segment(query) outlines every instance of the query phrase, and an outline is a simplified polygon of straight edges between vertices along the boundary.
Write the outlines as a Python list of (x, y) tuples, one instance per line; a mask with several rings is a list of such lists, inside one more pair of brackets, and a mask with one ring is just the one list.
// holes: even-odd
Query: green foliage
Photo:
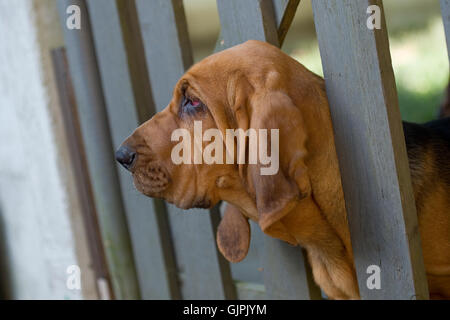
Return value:
[[(389, 32), (392, 62), (396, 79), (400, 108), (404, 120), (415, 122), (425, 122), (435, 118), (448, 82), (449, 76), (448, 58), (442, 19), (440, 13), (439, 1), (423, 0), (385, 0), (383, 6)], [(312, 11), (310, 1), (302, 0), (298, 9), (292, 26), (289, 31), (282, 49), (317, 74), (322, 75), (322, 69), (319, 51), (315, 35)], [(184, 0), (188, 18), (188, 23), (196, 61), (212, 53), (220, 28), (215, 0)]]
[[(401, 32), (397, 31), (390, 35), (390, 43), (392, 62), (397, 86), (400, 109), (404, 120), (414, 122), (423, 122), (435, 119), (447, 85), (449, 76), (448, 57), (443, 26), (440, 17), (436, 17), (424, 28), (414, 28)], [(304, 43), (289, 53), (312, 71), (322, 76), (323, 74), (318, 46), (316, 40), (311, 40), (308, 44)]]
[(427, 28), (417, 31), (391, 36), (391, 51), (399, 98), (400, 107), (403, 119), (414, 122), (422, 122), (431, 120), (435, 118), (449, 79), (448, 57), (446, 48), (444, 31), (441, 18), (432, 21)]

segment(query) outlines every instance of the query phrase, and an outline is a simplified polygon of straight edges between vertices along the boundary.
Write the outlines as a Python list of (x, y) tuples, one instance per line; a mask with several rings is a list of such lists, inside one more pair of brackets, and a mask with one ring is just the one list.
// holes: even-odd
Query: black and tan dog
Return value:
[[(246, 256), (250, 240), (248, 219), (255, 220), (266, 234), (306, 249), (315, 280), (328, 296), (335, 299), (355, 299), (359, 297), (340, 175), (328, 103), (323, 79), (315, 75), (277, 48), (263, 42), (250, 41), (213, 55), (195, 65), (183, 75), (176, 85), (170, 102), (167, 108), (139, 127), (124, 143), (116, 155), (119, 162), (132, 172), (136, 188), (147, 196), (163, 198), (181, 208), (213, 206), (223, 199), (231, 204), (219, 226), (217, 240), (219, 248), (227, 259), (234, 262), (240, 261)], [(423, 125), (405, 123), (404, 127), (418, 214), (419, 225), (430, 291), (432, 298), (450, 298), (450, 119), (443, 119)], [(171, 151), (178, 142), (170, 141), (173, 130), (184, 128), (193, 137), (194, 121), (201, 121), (203, 130), (214, 128), (225, 134), (227, 129), (279, 129), (279, 171), (273, 175), (260, 175), (261, 164), (175, 164), (171, 159)]]

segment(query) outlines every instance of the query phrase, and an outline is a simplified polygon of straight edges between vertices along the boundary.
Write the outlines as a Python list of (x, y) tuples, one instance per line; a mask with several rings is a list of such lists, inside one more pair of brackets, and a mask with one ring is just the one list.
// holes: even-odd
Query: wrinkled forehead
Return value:
[(244, 55), (241, 50), (235, 50), (235, 48), (231, 48), (214, 54), (205, 58), (191, 67), (183, 76), (180, 80), (181, 83), (186, 82), (202, 95), (212, 98), (224, 98), (227, 93), (227, 86), (229, 86), (231, 81), (237, 73), (249, 75), (255, 74), (255, 71), (249, 70), (251, 66), (249, 55)]
[(221, 58), (225, 56), (220, 52), (217, 56), (213, 55), (204, 59), (191, 67), (180, 79), (178, 86), (181, 90), (179, 91), (194, 95), (209, 106), (223, 100), (226, 96), (227, 84), (234, 68), (231, 64)]
[(280, 50), (272, 46), (265, 44), (251, 42), (239, 45), (214, 54), (205, 58), (191, 67), (186, 73), (184, 77), (195, 83), (204, 86), (214, 87), (216, 89), (225, 89), (229, 81), (237, 74), (244, 75), (252, 84), (257, 86), (264, 82), (266, 74), (272, 71), (283, 73), (287, 69), (289, 69), (289, 63), (285, 54)]
[(232, 59), (231, 55), (224, 51), (225, 52), (220, 52), (205, 58), (199, 62), (193, 65), (186, 73), (183, 78), (187, 79), (188, 81), (196, 84), (200, 83), (204, 85), (210, 84), (214, 85), (218, 85), (221, 83), (225, 83), (229, 76), (234, 70), (239, 69), (239, 62)]

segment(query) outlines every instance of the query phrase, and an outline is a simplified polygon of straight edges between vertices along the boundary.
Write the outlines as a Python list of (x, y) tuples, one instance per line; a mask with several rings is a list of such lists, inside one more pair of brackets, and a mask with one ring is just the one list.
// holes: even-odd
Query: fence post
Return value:
[[(281, 47), (293, 20), (298, 6), (301, 0), (271, 0), (272, 4), (267, 3), (263, 6), (269, 7), (269, 10), (274, 12), (270, 14), (275, 17), (275, 25), (277, 28), (277, 35), (278, 37), (277, 44)], [(217, 52), (225, 49), (232, 46), (229, 42), (225, 42), (221, 31), (218, 37), (214, 51)]]
[[(229, 265), (217, 250), (215, 243), (215, 231), (220, 218), (219, 209), (215, 208), (209, 212), (197, 209), (193, 209), (186, 212), (167, 203), (167, 207), (174, 245), (176, 258), (181, 284), (181, 294), (184, 299), (236, 299), (236, 293), (232, 279)], [(153, 96), (157, 111), (161, 111), (169, 103), (174, 86), (178, 80), (189, 66), (193, 63), (182, 0), (170, 0), (159, 1), (137, 0), (136, 4), (142, 35)]]
[[(126, 57), (128, 53), (121, 26), (129, 28), (132, 22), (129, 18), (121, 24), (119, 7), (117, 1), (103, 0), (87, 0), (89, 13), (107, 111), (114, 146), (118, 147), (129, 134), (150, 116), (153, 103), (147, 96), (147, 101), (140, 100), (142, 105), (137, 105), (138, 97), (134, 96), (132, 76), (128, 60), (136, 61), (137, 57), (133, 56)], [(154, 200), (141, 195), (134, 189), (129, 172), (119, 167), (119, 179), (132, 242), (134, 255), (141, 292), (142, 299), (179, 299), (180, 295), (177, 280), (176, 267), (167, 218), (162, 206), (157, 204), (161, 200)], [(128, 10), (131, 15), (134, 8), (128, 8), (122, 1), (121, 6), (122, 11)], [(141, 88), (145, 82), (138, 83)], [(150, 86), (143, 89), (150, 91)], [(141, 40), (136, 36), (135, 41)]]
[[(334, 130), (337, 150), (340, 166), (353, 249), (361, 297), (365, 299), (427, 299), (428, 293), (413, 193), (394, 77), (391, 62), (382, 2), (377, 0), (313, 0), (312, 4)], [(366, 272), (371, 264), (381, 268), (381, 289), (369, 289), (366, 282), (370, 275)], [(370, 16), (367, 12), (370, 5), (376, 5), (381, 11), (381, 29), (368, 29), (366, 22)]]
[[(115, 297), (119, 299), (134, 299), (139, 298), (139, 289), (123, 203), (120, 190), (110, 133), (101, 86), (92, 38), (91, 29), (85, 2), (81, 0), (58, 0), (58, 8), (65, 39), (70, 71), (72, 76), (78, 109), (78, 113), (85, 149), (90, 179), (103, 242)], [(75, 5), (80, 9), (81, 17), (81, 29), (68, 29), (65, 22), (69, 16), (67, 10), (71, 5)]]
[[(63, 124), (66, 136), (66, 142), (70, 151), (71, 165), (74, 171), (77, 195), (81, 207), (82, 217), (82, 221), (84, 225), (88, 254), (90, 258), (90, 269), (92, 269), (95, 279), (98, 298), (106, 300), (111, 298), (111, 285), (105, 255), (103, 248), (94, 200), (92, 194), (91, 182), (88, 175), (88, 167), (86, 161), (85, 151), (83, 147), (82, 138), (71, 76), (69, 70), (65, 47), (60, 47), (52, 50), (52, 59), (54, 72), (58, 90), (59, 102), (63, 120)], [(92, 284), (87, 284), (86, 286), (82, 284), (83, 290), (90, 288)], [(91, 272), (88, 270), (82, 269), (85, 276)], [(86, 249), (82, 246), (81, 250)]]
[(300, 0), (272, 0), (275, 15), (276, 25), (278, 29), (278, 41), (281, 48), (288, 31), (295, 16)]
[[(320, 289), (314, 283), (310, 269), (306, 266), (306, 259), (300, 247), (294, 247), (265, 235), (264, 240), (264, 279), (266, 290), (266, 296), (271, 299), (321, 299)], [(274, 6), (271, 0), (250, 0), (246, 1), (236, 0), (218, 0), (219, 17), (221, 22), (223, 41), (218, 49), (229, 47), (244, 42), (249, 39), (266, 41), (279, 46), (278, 30), (276, 16), (284, 16), (286, 12), (278, 11), (277, 15), (274, 11)], [(295, 11), (296, 7), (287, 5), (283, 7)], [(296, 12), (288, 14), (293, 16)], [(284, 26), (287, 32), (288, 27)]]

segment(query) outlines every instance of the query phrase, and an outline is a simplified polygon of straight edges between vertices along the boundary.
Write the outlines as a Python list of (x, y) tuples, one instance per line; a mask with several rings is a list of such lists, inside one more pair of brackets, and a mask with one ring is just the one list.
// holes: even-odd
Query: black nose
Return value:
[(122, 146), (116, 151), (115, 156), (116, 160), (124, 167), (129, 171), (132, 167), (136, 159), (136, 152), (127, 146)]

